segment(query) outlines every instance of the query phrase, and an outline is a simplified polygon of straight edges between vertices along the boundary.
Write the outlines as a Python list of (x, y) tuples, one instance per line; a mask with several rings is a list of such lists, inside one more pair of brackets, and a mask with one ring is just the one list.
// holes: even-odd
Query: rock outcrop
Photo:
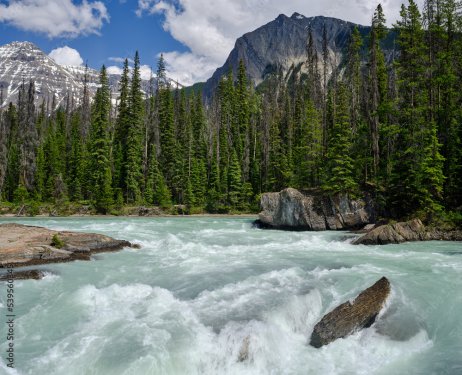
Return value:
[(327, 230), (354, 229), (363, 227), (371, 221), (372, 213), (371, 205), (367, 204), (365, 200), (353, 200), (344, 194), (338, 194), (334, 196), (305, 195), (293, 188), (288, 188), (278, 193), (266, 193), (261, 196), (261, 205), (262, 211), (259, 215), (258, 223), (261, 227), (265, 227), (278, 229), (301, 230), (312, 230), (316, 231)]
[(0, 268), (25, 266), (49, 263), (64, 262), (76, 260), (89, 260), (92, 253), (120, 250), (125, 247), (136, 247), (127, 241), (114, 239), (105, 235), (64, 231), (56, 231), (45, 228), (11, 223), (7, 224), (0, 224)]
[(453, 230), (451, 231), (444, 231), (433, 228), (427, 228), (419, 219), (416, 219), (405, 222), (401, 222), (393, 224), (388, 224), (379, 226), (373, 229), (353, 242), (354, 244), (375, 245), (396, 244), (404, 242), (413, 241), (445, 240), (450, 241), (462, 241), (462, 231)]
[(238, 362), (243, 362), (247, 360), (248, 360), (249, 356), (250, 340), (250, 336), (246, 336), (243, 342), (239, 352), (238, 358)]
[(348, 301), (340, 305), (323, 317), (315, 326), (311, 336), (310, 345), (319, 348), (339, 338), (343, 338), (363, 328), (369, 327), (374, 323), (386, 300), (390, 293), (390, 284), (387, 278), (382, 277), (379, 281), (359, 294), (353, 302)]
[(21, 280), (31, 279), (38, 280), (42, 279), (45, 275), (45, 273), (39, 270), (28, 270), (18, 271), (14, 270), (14, 271), (10, 270), (13, 272), (7, 272), (0, 275), (0, 281)]

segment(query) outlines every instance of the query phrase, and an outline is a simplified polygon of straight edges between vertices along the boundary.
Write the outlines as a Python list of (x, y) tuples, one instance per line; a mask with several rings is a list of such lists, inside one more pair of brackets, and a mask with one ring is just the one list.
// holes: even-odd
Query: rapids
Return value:
[[(98, 374), (322, 374), (462, 374), (462, 244), (445, 242), (410, 243), (378, 247), (354, 246), (349, 243), (355, 235), (345, 232), (285, 232), (254, 229), (249, 218), (188, 218), (44, 218), (13, 220), (18, 222), (58, 229), (97, 232), (138, 243), (142, 248), (97, 255), (92, 262), (77, 262), (36, 267), (49, 272), (43, 280), (15, 281), (15, 371), (6, 368), (6, 324), (1, 325), (1, 347), (0, 374), (63, 374), (67, 375)], [(378, 321), (371, 327), (319, 349), (307, 345), (313, 327), (324, 314), (378, 280), (385, 275), (392, 283), (392, 294)], [(244, 340), (249, 337), (249, 359), (237, 362)], [(6, 285), (0, 283), (0, 306), (3, 320), (6, 306)]]

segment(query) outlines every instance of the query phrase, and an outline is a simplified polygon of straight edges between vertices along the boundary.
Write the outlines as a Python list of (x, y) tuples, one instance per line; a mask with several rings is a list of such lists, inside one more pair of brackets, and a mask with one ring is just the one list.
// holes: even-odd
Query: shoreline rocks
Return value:
[(409, 221), (383, 225), (376, 227), (354, 241), (353, 244), (374, 245), (399, 244), (400, 243), (412, 241), (429, 241), (434, 240), (457, 241), (462, 241), (462, 231), (453, 230), (451, 231), (444, 231), (433, 228), (428, 228), (418, 219), (414, 219)]
[(12, 279), (15, 280), (26, 280), (31, 279), (38, 280), (42, 279), (45, 275), (46, 274), (42, 271), (38, 270), (29, 270), (17, 271), (15, 270), (11, 273), (5, 273), (0, 275), (0, 281), (8, 281)]
[(92, 254), (100, 252), (107, 252), (120, 250), (125, 247), (138, 247), (125, 240), (117, 240), (107, 236), (99, 234), (85, 233), (65, 231), (56, 231), (41, 227), (29, 226), (13, 223), (7, 224), (0, 224), (0, 268), (12, 268), (51, 263), (67, 262), (77, 260), (89, 260)]
[(368, 224), (372, 221), (373, 213), (372, 205), (364, 200), (359, 199), (355, 200), (351, 199), (345, 194), (338, 194), (333, 196), (313, 195), (305, 195), (293, 188), (288, 188), (276, 193), (266, 193), (261, 196), (261, 205), (262, 211), (259, 215), (259, 220), (255, 221), (255, 225), (261, 228), (268, 228), (290, 230), (311, 230), (315, 231), (330, 230), (355, 229), (361, 228)]
[(359, 294), (352, 302), (348, 301), (340, 305), (323, 317), (315, 326), (311, 336), (310, 343), (314, 348), (319, 348), (339, 338), (343, 338), (363, 328), (368, 328), (373, 324), (384, 305), (391, 291), (390, 284), (387, 278), (382, 277), (379, 281)]

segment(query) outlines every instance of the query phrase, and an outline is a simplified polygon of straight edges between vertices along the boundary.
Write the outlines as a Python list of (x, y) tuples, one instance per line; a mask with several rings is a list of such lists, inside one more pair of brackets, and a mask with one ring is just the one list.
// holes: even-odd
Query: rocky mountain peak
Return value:
[(297, 12), (294, 12), (290, 18), (293, 20), (302, 20), (306, 18), (306, 17)]
[[(237, 39), (235, 46), (229, 55), (224, 65), (216, 70), (212, 77), (207, 81), (204, 87), (204, 93), (206, 97), (210, 97), (218, 85), (220, 78), (232, 69), (235, 74), (240, 60), (244, 60), (249, 78), (257, 85), (261, 83), (270, 75), (276, 71), (282, 70), (287, 79), (293, 71), (299, 69), (302, 73), (306, 71), (306, 47), (309, 34), (311, 30), (318, 55), (318, 60), (321, 65), (322, 59), (321, 54), (322, 50), (323, 30), (326, 29), (327, 35), (328, 59), (327, 74), (329, 78), (334, 70), (340, 69), (346, 56), (346, 52), (352, 30), (356, 25), (364, 39), (371, 27), (358, 25), (350, 22), (334, 18), (321, 16), (311, 17), (306, 17), (296, 11), (289, 17), (281, 13), (276, 19)], [(390, 51), (385, 48), (385, 54), (391, 55)]]

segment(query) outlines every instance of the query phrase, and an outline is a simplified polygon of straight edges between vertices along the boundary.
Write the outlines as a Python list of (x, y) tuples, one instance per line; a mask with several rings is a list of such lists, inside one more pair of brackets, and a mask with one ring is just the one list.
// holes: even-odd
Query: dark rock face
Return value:
[(315, 326), (311, 336), (310, 345), (319, 348), (339, 338), (343, 338), (363, 328), (369, 327), (374, 323), (386, 300), (390, 293), (390, 284), (387, 278), (382, 277), (379, 281), (359, 294), (353, 302), (348, 301), (340, 305), (323, 317)]
[(375, 245), (396, 244), (409, 241), (447, 240), (448, 241), (462, 241), (462, 231), (443, 231), (436, 229), (425, 227), (423, 223), (418, 219), (414, 219), (406, 222), (401, 222), (394, 224), (389, 224), (380, 226), (372, 230), (354, 241), (353, 244)]
[(350, 200), (347, 195), (337, 195), (329, 197), (325, 196), (307, 195), (302, 194), (296, 189), (289, 188), (277, 193), (266, 193), (261, 196), (261, 205), (262, 211), (259, 215), (259, 219), (258, 226), (265, 228), (285, 229), (294, 230), (335, 230), (360, 228), (369, 223), (371, 219), (373, 211), (371, 205), (362, 200)]
[[(83, 233), (63, 231), (55, 231), (40, 227), (29, 226), (12, 223), (13, 224), (0, 224), (0, 268), (6, 268), (35, 265), (39, 264), (63, 262), (78, 260), (89, 260), (92, 253), (120, 250), (125, 247), (136, 247), (127, 241), (114, 239), (105, 235), (88, 233)], [(62, 245), (57, 247), (54, 240), (57, 237)]]

